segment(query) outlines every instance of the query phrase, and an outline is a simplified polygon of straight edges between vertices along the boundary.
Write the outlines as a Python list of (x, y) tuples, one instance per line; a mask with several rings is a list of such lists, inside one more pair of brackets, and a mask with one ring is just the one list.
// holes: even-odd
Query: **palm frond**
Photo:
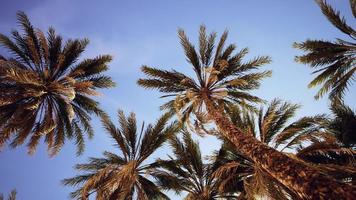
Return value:
[(171, 138), (177, 133), (179, 129), (178, 125), (174, 122), (169, 125), (167, 125), (168, 121), (170, 117), (169, 114), (165, 114), (160, 118), (158, 120), (154, 126), (151, 125), (147, 126), (146, 131), (143, 137), (142, 138), (140, 145), (139, 153), (140, 159), (145, 159), (156, 150), (166, 141)]
[[(351, 27), (347, 25), (345, 18), (340, 16), (340, 12), (339, 11), (335, 11), (330, 5), (326, 3), (326, 0), (316, 0), (320, 8), (323, 13), (331, 23), (341, 31), (348, 35), (355, 36), (356, 36), (356, 32)], [(353, 7), (352, 9), (354, 9)]]
[(354, 111), (349, 107), (342, 102), (336, 102), (332, 103), (330, 108), (333, 114), (334, 114), (334, 118), (330, 121), (329, 126), (331, 132), (335, 134), (335, 135), (342, 144), (347, 147), (351, 147), (355, 145), (356, 143), (356, 135), (354, 130), (356, 129), (356, 115)]
[(341, 147), (335, 144), (323, 143), (316, 143), (299, 151), (296, 155), (300, 158), (307, 161), (312, 163), (323, 164), (327, 164), (348, 165), (353, 165), (356, 157), (356, 152), (353, 150), (346, 148), (339, 148)]
[[(312, 67), (317, 69), (312, 73), (320, 73), (310, 82), (309, 87), (314, 87), (319, 85), (323, 86), (319, 90), (315, 96), (316, 100), (320, 98), (325, 94), (330, 91), (329, 98), (334, 101), (342, 100), (345, 93), (353, 81), (353, 78), (355, 70), (355, 43), (337, 39), (336, 42), (332, 42), (320, 40), (307, 40), (301, 43), (294, 43), (294, 47), (303, 50), (308, 53), (301, 56), (297, 56), (296, 60), (304, 64), (308, 64)], [(340, 16), (340, 12), (335, 10), (324, 0), (316, 0), (323, 13), (331, 23), (341, 31), (350, 36), (354, 41), (356, 38), (356, 33), (353, 28), (346, 24), (345, 18)], [(350, 0), (350, 4), (353, 11), (355, 6), (354, 0)]]

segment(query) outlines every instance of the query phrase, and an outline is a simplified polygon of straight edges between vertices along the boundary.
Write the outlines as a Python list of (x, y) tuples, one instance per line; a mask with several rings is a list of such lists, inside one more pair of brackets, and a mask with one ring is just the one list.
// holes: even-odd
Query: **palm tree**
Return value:
[(334, 116), (330, 118), (323, 128), (327, 131), (333, 140), (317, 142), (312, 143), (311, 145), (305, 148), (299, 149), (296, 155), (298, 158), (313, 164), (322, 170), (339, 180), (355, 185), (356, 183), (356, 166), (354, 161), (356, 157), (355, 145), (356, 141), (355, 137), (356, 123), (356, 116), (353, 110), (341, 102), (333, 102), (330, 108)]
[[(303, 148), (303, 145), (313, 142), (320, 141), (327, 141), (332, 140), (332, 137), (324, 132), (321, 125), (326, 123), (327, 119), (323, 115), (319, 115), (312, 117), (304, 117), (292, 123), (287, 124), (289, 120), (295, 116), (298, 105), (285, 102), (275, 99), (270, 104), (266, 110), (260, 108), (257, 118), (251, 113), (243, 112), (237, 107), (230, 107), (229, 114), (230, 119), (235, 125), (240, 127), (247, 134), (249, 134), (265, 144), (281, 151), (292, 150), (298, 148)], [(217, 178), (226, 180), (225, 184), (229, 185), (231, 182), (240, 181), (244, 186), (244, 191), (249, 198), (254, 198), (258, 195), (275, 199), (286, 199), (290, 198), (294, 199), (298, 198), (297, 194), (287, 188), (262, 168), (259, 165), (248, 158), (235, 149), (232, 143), (225, 139), (221, 148), (214, 157), (218, 161), (216, 167), (214, 174)]]
[(317, 167), (321, 171), (328, 174), (336, 179), (352, 185), (356, 185), (356, 164), (355, 166), (356, 151), (348, 148), (342, 147), (335, 143), (322, 142), (318, 142), (298, 151), (296, 155), (298, 158), (303, 160), (307, 162), (312, 166)]
[[(349, 149), (341, 148), (338, 144), (338, 140), (334, 137), (334, 133), (329, 130), (330, 122), (324, 115), (319, 115), (312, 117), (304, 117), (288, 125), (287, 122), (295, 115), (298, 105), (287, 103), (283, 103), (279, 100), (273, 100), (265, 111), (261, 107), (257, 119), (257, 125), (254, 115), (246, 113), (242, 114), (238, 107), (231, 107), (229, 114), (232, 122), (237, 125), (240, 125), (245, 133), (250, 134), (266, 144), (281, 151), (293, 152), (297, 151), (296, 157), (319, 169), (322, 172), (334, 177), (335, 179), (349, 183), (354, 184), (356, 177), (356, 173), (353, 160), (356, 153)], [(300, 199), (295, 192), (285, 187), (254, 162), (244, 156), (233, 148), (233, 144), (224, 139), (224, 143), (215, 156), (217, 163), (214, 174), (217, 178), (225, 180), (227, 185), (239, 181), (244, 185), (244, 191), (249, 198), (253, 198), (256, 196), (268, 197), (272, 199)], [(292, 153), (288, 155), (294, 156)]]
[[(7, 196), (7, 200), (16, 200), (16, 196), (17, 194), (16, 190), (12, 190), (8, 197)], [(1, 193), (0, 196), (0, 200), (4, 200), (4, 197)]]
[(330, 130), (330, 132), (334, 133), (337, 138), (344, 147), (354, 147), (356, 144), (356, 113), (349, 107), (343, 103), (341, 102), (333, 102), (330, 108), (334, 116), (335, 117), (330, 120), (328, 127)]
[(169, 71), (156, 69), (152, 67), (144, 66), (140, 69), (150, 78), (144, 79), (139, 79), (138, 84), (146, 88), (157, 88), (161, 92), (167, 93), (166, 97), (176, 97), (160, 107), (170, 112), (177, 114), (182, 121), (188, 121), (192, 113), (199, 119), (204, 115), (204, 100), (206, 95), (219, 106), (222, 107), (233, 104), (237, 104), (243, 108), (249, 110), (255, 110), (254, 104), (264, 102), (261, 98), (249, 94), (249, 91), (259, 88), (261, 79), (271, 76), (271, 71), (255, 72), (250, 72), (264, 65), (272, 62), (268, 56), (261, 56), (244, 63), (242, 61), (243, 57), (250, 51), (246, 48), (233, 55), (236, 48), (235, 44), (230, 44), (224, 49), (225, 42), (228, 36), (228, 31), (225, 31), (221, 37), (213, 56), (216, 35), (215, 31), (207, 36), (205, 26), (201, 26), (199, 34), (199, 56), (182, 29), (178, 30), (178, 34), (188, 60), (193, 66), (196, 78), (194, 78), (174, 70)]
[(205, 27), (201, 27), (199, 39), (199, 55), (186, 36), (183, 30), (179, 30), (179, 35), (188, 61), (192, 64), (196, 75), (196, 80), (190, 77), (174, 70), (168, 71), (145, 66), (141, 69), (149, 78), (138, 80), (138, 84), (146, 88), (154, 88), (162, 92), (167, 94), (162, 97), (173, 97), (175, 98), (161, 107), (178, 112), (178, 116), (188, 116), (192, 113), (201, 116), (201, 112), (207, 111), (208, 116), (215, 122), (221, 134), (230, 140), (241, 153), (258, 164), (276, 179), (281, 181), (287, 187), (292, 189), (305, 198), (341, 198), (350, 199), (356, 195), (356, 188), (340, 183), (297, 160), (291, 158), (280, 152), (266, 145), (251, 135), (245, 133), (239, 128), (238, 128), (226, 117), (224, 108), (234, 103), (242, 107), (250, 102), (261, 102), (260, 98), (253, 96), (246, 92), (259, 86), (260, 80), (270, 74), (270, 72), (261, 72), (251, 73), (250, 71), (259, 67), (269, 62), (269, 57), (259, 57), (250, 61), (245, 63), (241, 61), (242, 57), (246, 54), (246, 50), (233, 55), (235, 45), (230, 45), (224, 48), (224, 44), (227, 37), (227, 31), (223, 34), (215, 50), (215, 56), (213, 56), (215, 33), (210, 34), (207, 38), (205, 31)]
[[(313, 74), (319, 74), (309, 83), (309, 87), (315, 87), (322, 84), (322, 86), (314, 98), (318, 99), (331, 90), (329, 97), (331, 99), (338, 100), (342, 99), (344, 94), (348, 87), (353, 81), (356, 69), (355, 65), (356, 55), (356, 31), (350, 26), (346, 22), (345, 18), (340, 16), (340, 12), (336, 11), (324, 0), (316, 0), (323, 13), (334, 26), (342, 32), (350, 37), (352, 41), (346, 41), (341, 39), (337, 39), (336, 42), (332, 42), (323, 40), (307, 40), (301, 43), (295, 43), (293, 47), (301, 49), (307, 52), (305, 55), (297, 56), (296, 60), (304, 64), (310, 64), (311, 68), (315, 69)], [(354, 17), (356, 17), (356, 0), (350, 0), (351, 7)]]
[(274, 199), (278, 200), (283, 199), (298, 199), (298, 196), (294, 192), (290, 190), (280, 183), (275, 179), (267, 172), (254, 163), (254, 162), (243, 155), (234, 148), (233, 144), (226, 140), (223, 144), (219, 151), (216, 152), (213, 156), (215, 161), (213, 171), (213, 177), (220, 180), (224, 180), (221, 186), (222, 188), (231, 186), (233, 184), (241, 186), (237, 188), (233, 188), (236, 193), (239, 192), (239, 199)]
[(189, 200), (203, 200), (226, 199), (236, 199), (236, 194), (233, 193), (239, 185), (236, 185), (221, 187), (223, 180), (214, 178), (212, 175), (212, 165), (204, 163), (202, 157), (199, 144), (192, 139), (190, 133), (187, 131), (183, 131), (182, 141), (177, 136), (169, 140), (175, 157), (172, 157), (168, 160), (158, 160), (159, 166), (162, 169), (155, 172), (155, 176), (162, 188), (169, 190), (173, 190), (178, 194), (183, 191), (188, 193), (184, 199)]
[(246, 187), (243, 180), (244, 177), (252, 176), (254, 172), (252, 165), (253, 165), (253, 161), (239, 153), (231, 143), (225, 140), (219, 150), (213, 153), (210, 158), (213, 162), (212, 170), (213, 170), (212, 176), (218, 180), (222, 180), (220, 188), (231, 188), (230, 190), (239, 195), (238, 199), (248, 199), (246, 192)]
[(102, 118), (103, 125), (106, 130), (114, 140), (116, 145), (120, 150), (120, 154), (117, 154), (105, 151), (102, 158), (90, 158), (88, 163), (82, 164), (77, 164), (75, 169), (83, 172), (83, 174), (63, 180), (63, 184), (73, 186), (82, 185), (79, 189), (71, 193), (71, 197), (84, 200), (89, 198), (89, 195), (96, 193), (96, 199), (99, 200), (115, 199), (130, 200), (135, 198), (139, 200), (154, 200), (169, 199), (166, 195), (161, 192), (159, 187), (148, 177), (153, 176), (157, 163), (148, 161), (149, 157), (169, 138), (173, 136), (178, 130), (175, 123), (168, 124), (168, 115), (163, 116), (153, 125), (149, 124), (144, 131), (144, 122), (141, 131), (138, 134), (136, 118), (133, 112), (127, 118), (122, 111), (118, 111), (118, 115), (120, 127), (116, 128), (114, 124), (106, 117)]
[(61, 148), (67, 139), (74, 140), (77, 147), (77, 154), (83, 153), (84, 147), (84, 136), (93, 137), (93, 131), (90, 123), (91, 114), (102, 115), (103, 111), (98, 106), (98, 102), (92, 99), (93, 95), (98, 95), (97, 88), (113, 88), (114, 84), (110, 77), (101, 74), (108, 69), (107, 64), (112, 60), (111, 56), (104, 55), (91, 59), (86, 59), (76, 64), (88, 43), (87, 39), (67, 40), (63, 46), (63, 38), (56, 34), (54, 29), (50, 28), (46, 37), (42, 31), (33, 27), (28, 18), (22, 11), (16, 15), (25, 34), (13, 30), (12, 39), (0, 33), (0, 44), (12, 53), (13, 57), (8, 59), (0, 55), (0, 147), (4, 145), (8, 140), (12, 140), (10, 146), (15, 147), (22, 144), (28, 139), (28, 153), (33, 154), (41, 138), (45, 138), (50, 154), (55, 155)]

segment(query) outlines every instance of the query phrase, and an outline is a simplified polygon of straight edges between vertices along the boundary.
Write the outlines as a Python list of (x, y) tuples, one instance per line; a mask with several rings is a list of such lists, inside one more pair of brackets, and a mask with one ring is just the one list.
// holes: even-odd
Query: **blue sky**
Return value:
[[(272, 57), (273, 62), (264, 68), (273, 70), (273, 76), (263, 82), (262, 87), (254, 93), (268, 100), (278, 98), (302, 105), (297, 117), (322, 113), (329, 113), (327, 99), (314, 100), (315, 89), (308, 89), (307, 84), (312, 79), (311, 70), (306, 66), (294, 62), (294, 56), (303, 53), (292, 48), (292, 42), (303, 41), (308, 38), (331, 40), (338, 38), (348, 39), (329, 23), (312, 0), (272, 0), (268, 1), (254, 0), (224, 0), (218, 1), (204, 0), (182, 0), (178, 1), (164, 0), (141, 1), (137, 0), (126, 1), (110, 0), (105, 1), (83, 0), (51, 0), (46, 1), (34, 0), (3, 0), (0, 9), (0, 32), (6, 34), (16, 27), (16, 11), (21, 10), (26, 12), (34, 26), (46, 30), (51, 25), (65, 38), (88, 38), (90, 43), (82, 58), (91, 57), (101, 54), (112, 54), (114, 58), (108, 73), (119, 84), (116, 88), (103, 91), (103, 96), (99, 98), (102, 106), (114, 119), (117, 109), (122, 109), (126, 112), (135, 111), (139, 121), (154, 122), (161, 114), (158, 108), (164, 100), (157, 98), (161, 95), (155, 91), (142, 89), (136, 85), (136, 80), (144, 75), (138, 70), (143, 64), (168, 69), (172, 68), (184, 72), (191, 72), (190, 66), (185, 60), (177, 35), (178, 27), (184, 28), (192, 41), (196, 41), (199, 26), (204, 23), (208, 29), (222, 33), (226, 28), (231, 32), (227, 42), (237, 43), (238, 48), (249, 47), (250, 51), (249, 58), (259, 55), (268, 55)], [(112, 141), (102, 129), (98, 120), (94, 118), (93, 123), (96, 133), (94, 139), (87, 142), (86, 151), (82, 156), (76, 158), (74, 146), (68, 141), (58, 156), (53, 158), (48, 157), (44, 144), (40, 146), (34, 156), (27, 156), (25, 147), (14, 149), (4, 149), (0, 154), (0, 192), (7, 193), (15, 187), (18, 191), (18, 199), (41, 200), (58, 200), (67, 199), (71, 188), (61, 186), (60, 180), (75, 175), (72, 167), (79, 162), (83, 162), (90, 156), (100, 156), (104, 150), (117, 151), (112, 146)], [(356, 25), (348, 5), (348, 0), (328, 0), (332, 5), (342, 12), (352, 27)], [(198, 138), (204, 154), (208, 154), (220, 145), (214, 137)], [(349, 102), (356, 97), (356, 93), (349, 92), (345, 101), (355, 109), (356, 105)], [(163, 157), (170, 153), (168, 148), (163, 148), (154, 155)], [(7, 54), (4, 49), (0, 47), (0, 54)], [(182, 199), (182, 197), (172, 195), (172, 199)], [(350, 91), (355, 91), (355, 85), (350, 87)]]

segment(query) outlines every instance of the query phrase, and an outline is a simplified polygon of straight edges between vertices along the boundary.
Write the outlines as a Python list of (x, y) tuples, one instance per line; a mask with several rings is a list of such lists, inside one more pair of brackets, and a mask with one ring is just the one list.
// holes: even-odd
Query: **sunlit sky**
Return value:
[[(137, 79), (144, 76), (139, 69), (143, 64), (168, 69), (191, 73), (191, 69), (185, 58), (177, 36), (177, 28), (182, 27), (193, 42), (197, 41), (199, 26), (204, 23), (209, 31), (214, 30), (220, 34), (227, 28), (230, 32), (228, 42), (237, 44), (238, 48), (250, 47), (249, 58), (259, 55), (267, 55), (272, 57), (273, 62), (264, 68), (273, 70), (273, 76), (263, 81), (262, 87), (253, 93), (267, 100), (278, 98), (303, 105), (296, 117), (325, 113), (329, 113), (327, 97), (315, 102), (313, 97), (317, 89), (308, 89), (307, 84), (312, 79), (311, 70), (307, 66), (293, 62), (295, 56), (303, 52), (292, 48), (293, 42), (314, 39), (334, 40), (336, 38), (348, 39), (329, 23), (321, 13), (317, 5), (311, 0), (272, 0), (268, 1), (256, 0), (204, 0), (180, 0), (124, 1), (112, 0), (108, 1), (80, 0), (50, 0), (46, 1), (34, 0), (2, 0), (0, 8), (0, 32), (8, 35), (12, 29), (17, 28), (16, 19), (16, 11), (21, 10), (26, 12), (34, 26), (46, 30), (50, 25), (65, 38), (89, 38), (90, 44), (81, 58), (89, 58), (101, 54), (110, 54), (115, 56), (108, 73), (119, 84), (116, 88), (102, 91), (103, 95), (98, 99), (105, 110), (116, 120), (116, 111), (121, 108), (126, 112), (134, 111), (139, 121), (153, 122), (162, 114), (158, 108), (164, 100), (159, 99), (160, 94), (152, 90), (145, 90), (136, 84)], [(46, 154), (46, 146), (41, 144), (33, 156), (27, 155), (25, 146), (15, 149), (5, 148), (0, 154), (0, 192), (8, 194), (12, 188), (17, 188), (19, 200), (60, 200), (67, 199), (69, 193), (73, 188), (61, 186), (60, 180), (76, 175), (73, 166), (79, 162), (85, 162), (88, 157), (101, 155), (104, 150), (117, 151), (112, 145), (112, 141), (103, 130), (98, 120), (94, 118), (95, 136), (93, 140), (87, 141), (85, 154), (76, 158), (74, 145), (68, 141), (58, 156), (51, 158)], [(328, 0), (331, 4), (341, 12), (352, 26), (356, 26), (347, 0)], [(219, 143), (215, 137), (197, 138), (205, 156), (218, 148)], [(168, 147), (164, 147), (154, 155), (154, 158), (166, 156), (171, 153)], [(356, 105), (350, 101), (356, 99), (356, 92), (347, 94), (346, 101), (355, 110)], [(168, 193), (173, 200), (183, 198), (172, 193)], [(9, 55), (4, 49), (0, 47), (0, 54)], [(349, 89), (355, 91), (355, 85)]]

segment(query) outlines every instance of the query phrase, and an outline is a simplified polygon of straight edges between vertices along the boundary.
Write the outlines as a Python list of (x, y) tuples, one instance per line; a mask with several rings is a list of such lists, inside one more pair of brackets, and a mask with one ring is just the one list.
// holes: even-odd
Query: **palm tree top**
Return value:
[(150, 124), (144, 127), (144, 122), (139, 130), (137, 124), (135, 114), (132, 113), (127, 116), (122, 111), (118, 111), (118, 117), (119, 127), (116, 127), (110, 119), (106, 117), (102, 117), (102, 122), (105, 129), (114, 141), (114, 145), (119, 149), (119, 154), (104, 151), (103, 158), (90, 158), (88, 163), (76, 165), (75, 169), (82, 172), (84, 174), (63, 180), (63, 184), (74, 186), (80, 185), (79, 189), (71, 193), (71, 198), (78, 198), (87, 199), (91, 194), (96, 193), (96, 199), (130, 199), (136, 195), (138, 199), (148, 200), (155, 199), (168, 199), (168, 197), (160, 191), (160, 188), (151, 180), (158, 162), (150, 162), (146, 159), (151, 156), (157, 149), (161, 147), (166, 140), (174, 135), (178, 130), (175, 123), (168, 124), (169, 116), (164, 114), (155, 124)]
[(170, 144), (172, 148), (174, 156), (173, 156), (168, 160), (158, 160), (159, 166), (162, 169), (156, 171), (156, 178), (161, 186), (165, 189), (174, 191), (178, 194), (183, 191), (188, 193), (184, 199), (191, 200), (195, 199), (202, 200), (225, 199), (228, 197), (237, 197), (233, 193), (237, 190), (233, 186), (229, 187), (227, 186), (221, 187), (224, 180), (220, 180), (213, 177), (213, 165), (210, 163), (205, 163), (201, 154), (200, 148), (198, 143), (192, 139), (191, 134), (186, 130), (182, 130), (182, 138), (174, 137), (170, 139)]
[(356, 145), (356, 136), (355, 132), (356, 128), (356, 114), (354, 110), (353, 110), (342, 102), (335, 102), (331, 104), (330, 108), (333, 114), (333, 118), (331, 119), (328, 127), (330, 132), (332, 132), (336, 137), (341, 145), (345, 147), (355, 147)]
[[(356, 31), (346, 22), (345, 18), (340, 16), (340, 12), (334, 9), (324, 0), (316, 0), (321, 10), (328, 20), (338, 29), (343, 33), (347, 35), (351, 38), (351, 41), (347, 41), (342, 39), (337, 39), (336, 42), (332, 42), (323, 40), (307, 40), (304, 42), (298, 43), (294, 43), (294, 47), (308, 52), (304, 55), (296, 57), (296, 61), (305, 64), (309, 64), (314, 69), (313, 73), (318, 75), (309, 83), (308, 87), (315, 87), (321, 85), (321, 87), (315, 96), (317, 100), (330, 91), (329, 98), (332, 100), (342, 100), (345, 93), (353, 81), (356, 69), (355, 64), (356, 46), (355, 42), (356, 38)], [(351, 9), (354, 17), (356, 17), (356, 0), (350, 0)]]
[(99, 94), (97, 89), (113, 87), (114, 83), (109, 76), (103, 75), (108, 69), (108, 64), (113, 58), (109, 55), (102, 55), (92, 59), (85, 59), (78, 63), (79, 58), (88, 44), (88, 39), (63, 40), (61, 36), (57, 35), (53, 28), (49, 28), (47, 36), (40, 30), (33, 27), (25, 13), (17, 12), (18, 20), (23, 32), (12, 31), (11, 38), (0, 33), (0, 45), (5, 48), (11, 53), (12, 57), (6, 58), (0, 54), (0, 146), (4, 145), (8, 140), (12, 140), (10, 146), (15, 147), (24, 143), (28, 139), (29, 154), (34, 152), (41, 138), (45, 138), (50, 154), (54, 155), (60, 150), (66, 139), (73, 139), (76, 143), (78, 155), (84, 151), (84, 136), (92, 137), (93, 131), (90, 124), (91, 114), (100, 115), (104, 114), (99, 105), (92, 97)]
[[(11, 191), (11, 192), (6, 199), (7, 200), (16, 200), (17, 192), (15, 189)], [(4, 194), (0, 194), (0, 200), (5, 200), (4, 196), (2, 195)]]
[(192, 67), (195, 73), (194, 78), (174, 70), (163, 70), (143, 65), (142, 70), (147, 76), (147, 78), (138, 79), (138, 84), (146, 88), (154, 88), (165, 94), (161, 97), (173, 97), (173, 99), (161, 106), (161, 108), (177, 114), (184, 122), (192, 113), (198, 115), (205, 113), (204, 102), (208, 98), (216, 104), (223, 107), (232, 103), (237, 104), (244, 108), (253, 109), (254, 103), (260, 103), (264, 101), (260, 98), (252, 95), (247, 92), (259, 87), (262, 79), (271, 75), (271, 71), (263, 71), (251, 72), (272, 61), (268, 56), (260, 56), (243, 63), (243, 57), (248, 53), (248, 49), (245, 48), (234, 54), (236, 48), (235, 44), (225, 45), (228, 35), (228, 31), (224, 31), (217, 44), (215, 42), (217, 34), (213, 32), (207, 35), (205, 26), (201, 26), (199, 32), (199, 44), (198, 49), (192, 44), (182, 29), (178, 29), (178, 35), (186, 56), (187, 60)]

